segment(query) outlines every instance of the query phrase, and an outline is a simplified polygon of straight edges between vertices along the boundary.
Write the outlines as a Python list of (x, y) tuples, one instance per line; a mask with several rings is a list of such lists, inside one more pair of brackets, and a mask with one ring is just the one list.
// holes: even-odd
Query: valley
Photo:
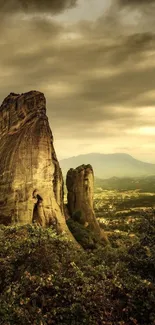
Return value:
[[(142, 178), (138, 181), (141, 185), (136, 190), (137, 183), (137, 179), (130, 179), (130, 182), (127, 182), (126, 179), (114, 179), (95, 181), (94, 206), (96, 216), (101, 228), (102, 228), (107, 232), (109, 237), (120, 237), (124, 243), (127, 239), (132, 239), (136, 238), (136, 230), (139, 224), (145, 220), (145, 217), (150, 218), (155, 214), (155, 193), (152, 188), (154, 184), (152, 179), (152, 186), (150, 186), (150, 192), (144, 190), (148, 185), (151, 179), (149, 177), (144, 179)], [(106, 185), (110, 188), (105, 190), (105, 185)], [(130, 188), (132, 183), (132, 189), (124, 189), (126, 188)]]

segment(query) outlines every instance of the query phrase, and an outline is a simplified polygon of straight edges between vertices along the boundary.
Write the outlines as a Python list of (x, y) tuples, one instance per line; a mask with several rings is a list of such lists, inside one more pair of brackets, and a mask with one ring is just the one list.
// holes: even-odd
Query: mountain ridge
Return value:
[(128, 154), (124, 153), (114, 153), (110, 154), (94, 153), (87, 154), (83, 154), (67, 158), (60, 160), (60, 165), (62, 169), (64, 176), (70, 168), (75, 168), (81, 164), (85, 164), (89, 163), (93, 166), (95, 177), (103, 178), (118, 177), (138, 177), (151, 175), (155, 175), (155, 164), (141, 161), (135, 158)]

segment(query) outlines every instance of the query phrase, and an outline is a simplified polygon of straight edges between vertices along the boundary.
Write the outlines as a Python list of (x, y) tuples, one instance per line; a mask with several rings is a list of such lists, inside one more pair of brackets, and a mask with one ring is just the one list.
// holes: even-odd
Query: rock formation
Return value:
[(68, 192), (67, 196), (68, 202), (68, 209), (71, 216), (73, 216), (76, 212), (81, 211), (85, 224), (90, 226), (90, 228), (100, 235), (101, 231), (95, 216), (93, 205), (94, 185), (94, 178), (93, 169), (91, 165), (82, 165), (74, 169), (72, 168), (68, 171), (66, 180), (66, 184)]
[(63, 182), (62, 175), (53, 145), (53, 137), (51, 132), (46, 114), (46, 101), (44, 95), (37, 91), (31, 91), (21, 95), (12, 93), (5, 98), (0, 108), (0, 223), (8, 224), (15, 222), (22, 224), (30, 223), (34, 221), (42, 225), (56, 224), (60, 229), (68, 232), (63, 211)]

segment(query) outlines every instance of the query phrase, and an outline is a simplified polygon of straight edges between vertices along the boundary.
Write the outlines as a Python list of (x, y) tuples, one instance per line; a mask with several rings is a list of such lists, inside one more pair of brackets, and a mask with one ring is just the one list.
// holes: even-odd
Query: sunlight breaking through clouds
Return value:
[(142, 135), (151, 136), (155, 136), (155, 127), (139, 127), (141, 128), (130, 129), (125, 132), (128, 134), (133, 134), (137, 135), (135, 134)]
[[(0, 21), (0, 66), (1, 74), (0, 101), (12, 91), (19, 93), (28, 91), (33, 88), (44, 92), (47, 99), (47, 108), (49, 119), (54, 136), (58, 143), (57, 151), (60, 156), (64, 153), (64, 143), (72, 150), (74, 154), (91, 151), (109, 152), (126, 151), (140, 158), (143, 157), (155, 162), (152, 151), (148, 145), (148, 138), (155, 151), (154, 131), (155, 117), (155, 88), (154, 84), (155, 76), (155, 35), (154, 10), (152, 6), (146, 8), (144, 1), (142, 6), (137, 2), (132, 0), (132, 6), (127, 5), (126, 1), (119, 1), (91, 0), (69, 1), (65, 0), (40, 3), (42, 2), (32, 1), (36, 7), (39, 5), (39, 10), (30, 10), (18, 12), (10, 7)], [(61, 136), (63, 132), (63, 142)]]

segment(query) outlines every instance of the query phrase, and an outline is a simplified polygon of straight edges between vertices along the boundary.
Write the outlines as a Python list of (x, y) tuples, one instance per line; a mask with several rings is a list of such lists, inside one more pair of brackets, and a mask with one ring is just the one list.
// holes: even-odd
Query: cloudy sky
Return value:
[(47, 101), (47, 110), (55, 141), (55, 147), (59, 159), (83, 153), (96, 152), (106, 153), (119, 152), (128, 153), (139, 159), (150, 162), (155, 162), (155, 19), (155, 0), (36, 0), (0, 0), (0, 103), (11, 92), (25, 92), (31, 90), (39, 90), (45, 93)]

